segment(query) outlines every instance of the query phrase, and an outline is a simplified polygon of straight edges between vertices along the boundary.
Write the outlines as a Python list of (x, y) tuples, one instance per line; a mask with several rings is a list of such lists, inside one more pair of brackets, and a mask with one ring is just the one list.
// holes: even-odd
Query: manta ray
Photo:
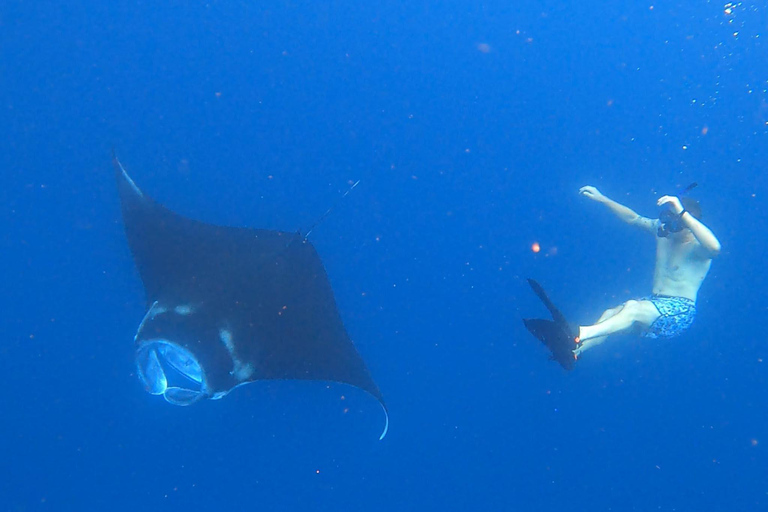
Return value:
[(377, 399), (385, 413), (384, 437), (388, 427), (387, 410), (381, 394), (343, 325), (323, 263), (311, 242), (302, 233), (214, 225), (181, 216), (158, 203), (139, 188), (114, 155), (113, 160), (127, 242), (145, 289), (147, 309), (134, 338), (138, 375), (149, 393), (162, 396), (171, 404), (186, 406), (205, 399), (220, 399), (239, 386), (256, 381), (289, 379), (339, 382), (359, 388)]

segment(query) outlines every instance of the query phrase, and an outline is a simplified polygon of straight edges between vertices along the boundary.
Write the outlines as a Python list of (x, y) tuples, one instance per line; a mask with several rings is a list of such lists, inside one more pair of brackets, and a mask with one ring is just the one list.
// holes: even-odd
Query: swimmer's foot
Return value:
[(576, 325), (571, 325), (571, 332), (573, 336), (574, 346), (572, 351), (574, 360), (578, 360), (581, 355), (583, 342), (581, 341), (580, 334), (580, 326)]

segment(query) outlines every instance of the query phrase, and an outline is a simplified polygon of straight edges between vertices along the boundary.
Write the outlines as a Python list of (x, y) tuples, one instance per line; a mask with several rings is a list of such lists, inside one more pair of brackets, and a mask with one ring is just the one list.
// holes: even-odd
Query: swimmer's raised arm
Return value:
[(654, 234), (657, 228), (657, 222), (653, 219), (646, 218), (638, 214), (633, 210), (611, 199), (604, 195), (594, 186), (582, 186), (579, 191), (580, 194), (592, 200), (603, 204), (608, 207), (611, 212), (624, 222), (628, 224), (637, 226)]

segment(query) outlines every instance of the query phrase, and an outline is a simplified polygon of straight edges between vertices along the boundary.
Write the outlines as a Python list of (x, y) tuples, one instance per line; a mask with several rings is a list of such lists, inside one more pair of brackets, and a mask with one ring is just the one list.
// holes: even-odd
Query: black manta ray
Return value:
[(344, 328), (323, 263), (312, 244), (300, 233), (212, 225), (180, 216), (149, 197), (138, 188), (117, 159), (113, 157), (126, 236), (137, 268), (145, 288), (148, 308), (135, 336), (136, 361), (139, 375), (149, 393), (162, 396), (173, 405), (189, 405), (203, 399), (220, 399), (237, 386), (259, 380), (286, 379), (333, 381), (355, 386), (374, 396), (387, 412), (382, 396)]

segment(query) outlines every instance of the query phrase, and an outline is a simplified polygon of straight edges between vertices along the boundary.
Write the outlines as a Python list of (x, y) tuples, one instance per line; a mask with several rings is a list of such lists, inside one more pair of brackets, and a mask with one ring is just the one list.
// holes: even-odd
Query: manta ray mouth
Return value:
[(166, 401), (172, 404), (181, 406), (190, 405), (208, 396), (206, 390), (204, 370), (195, 356), (189, 351), (170, 340), (162, 339), (144, 341), (137, 351), (136, 358), (139, 375), (149, 393), (155, 395), (163, 395)]

